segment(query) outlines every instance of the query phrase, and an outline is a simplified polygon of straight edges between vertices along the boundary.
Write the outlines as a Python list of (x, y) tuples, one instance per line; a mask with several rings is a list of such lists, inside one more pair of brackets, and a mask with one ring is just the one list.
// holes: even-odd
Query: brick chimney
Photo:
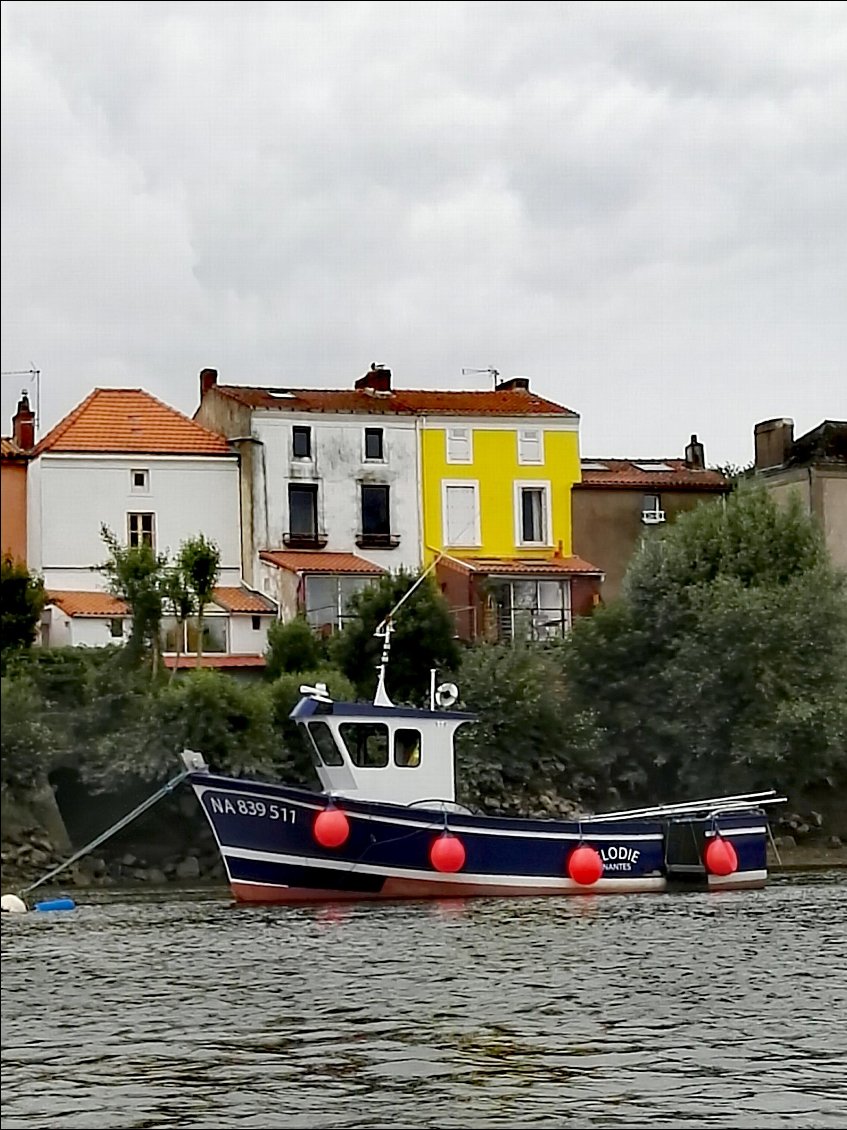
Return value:
[(15, 443), (22, 449), (27, 451), (33, 448), (35, 444), (35, 415), (30, 406), (26, 390), (23, 390), (17, 406), (17, 410), (12, 419), (13, 438)]
[(693, 470), (705, 470), (705, 456), (704, 445), (699, 442), (696, 434), (692, 434), (690, 442), (685, 449), (685, 463), (687, 468)]
[(358, 390), (365, 389), (381, 392), (391, 392), (391, 371), (380, 364), (372, 363), (369, 371), (355, 381), (354, 387)]
[(495, 387), (495, 391), (529, 390), (530, 385), (529, 378), (524, 376), (515, 376), (497, 383)]
[(793, 445), (794, 420), (787, 418), (782, 418), (761, 422), (754, 426), (755, 470), (781, 466), (788, 461)]
[(211, 368), (205, 368), (200, 371), (199, 377), (200, 385), (200, 395), (201, 401), (208, 391), (217, 384), (218, 378), (218, 373), (217, 369)]

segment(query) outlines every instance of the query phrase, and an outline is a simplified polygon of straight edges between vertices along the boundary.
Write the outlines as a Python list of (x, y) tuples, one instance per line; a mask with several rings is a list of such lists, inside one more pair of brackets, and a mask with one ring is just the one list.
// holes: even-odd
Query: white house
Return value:
[(200, 374), (201, 402), (194, 420), (227, 437), (241, 455), (242, 557), (246, 579), (278, 600), (285, 619), (303, 610), (314, 627), (327, 631), (341, 626), (349, 596), (384, 571), (419, 568), (422, 560), (419, 415), (399, 408), (390, 390), (390, 371), (376, 366), (349, 390), (293, 389), (218, 385), (217, 370), (205, 369)]
[[(101, 534), (104, 525), (125, 545), (151, 544), (157, 552), (175, 556), (184, 540), (201, 533), (218, 545), (221, 556), (219, 587), (205, 617), (204, 646), (210, 665), (239, 666), (239, 657), (260, 658), (266, 646), (267, 629), (276, 612), (273, 601), (242, 584), (240, 560), (238, 455), (221, 435), (211, 432), (140, 389), (96, 389), (40, 441), (33, 450), (28, 479), (28, 560), (31, 569), (43, 576), (49, 597), (42, 627), (42, 644), (100, 646), (123, 639), (129, 631), (128, 610), (106, 591), (105, 579), (98, 568), (109, 556)], [(176, 651), (176, 621), (163, 622), (165, 652)], [(196, 652), (197, 627), (189, 622), (180, 650)]]

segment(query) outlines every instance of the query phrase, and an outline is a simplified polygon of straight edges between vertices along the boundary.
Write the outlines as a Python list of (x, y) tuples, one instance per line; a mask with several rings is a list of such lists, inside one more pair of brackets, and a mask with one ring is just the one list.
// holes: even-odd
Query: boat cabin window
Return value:
[(421, 755), (421, 732), (415, 729), (400, 728), (394, 734), (394, 761), (397, 766), (406, 767), (416, 767), (420, 765)]
[(342, 723), (338, 729), (355, 766), (368, 768), (385, 767), (388, 763), (388, 727), (380, 723)]
[(307, 728), (321, 760), (328, 766), (338, 766), (343, 764), (343, 759), (330, 729), (326, 723), (321, 721), (311, 721)]

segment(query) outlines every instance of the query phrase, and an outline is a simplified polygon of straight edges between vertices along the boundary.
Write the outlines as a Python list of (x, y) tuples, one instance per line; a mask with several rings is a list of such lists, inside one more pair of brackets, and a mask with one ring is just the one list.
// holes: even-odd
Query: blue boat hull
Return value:
[[(341, 847), (324, 847), (315, 839), (315, 818), (329, 803), (325, 794), (197, 772), (190, 775), (191, 783), (215, 835), (234, 896), (240, 901), (270, 903), (362, 899), (566, 895), (592, 893), (659, 892), (677, 884), (712, 889), (763, 887), (766, 879), (766, 819), (758, 809), (724, 815), (718, 820), (645, 820), (561, 821), (490, 817), (344, 798), (338, 802), (348, 820), (349, 833)], [(729, 876), (708, 875), (702, 863), (702, 848), (717, 831), (734, 846), (739, 866)], [(447, 874), (435, 870), (430, 855), (433, 842), (446, 830), (460, 839), (466, 856), (460, 870)], [(576, 882), (568, 874), (569, 855), (582, 843), (598, 851), (603, 865), (601, 877), (589, 885)]]

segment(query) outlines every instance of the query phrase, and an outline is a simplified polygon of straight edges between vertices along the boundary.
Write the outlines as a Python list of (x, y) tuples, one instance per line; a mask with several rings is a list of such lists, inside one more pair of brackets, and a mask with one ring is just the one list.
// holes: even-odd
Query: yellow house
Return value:
[(498, 384), (494, 390), (442, 393), (442, 406), (430, 403), (421, 422), (421, 499), (424, 559), (428, 562), (443, 553), (435, 571), (455, 615), (462, 638), (547, 638), (567, 632), (573, 616), (594, 607), (601, 577), (598, 569), (572, 555), (571, 489), (580, 480), (579, 417), (575, 412), (531, 393), (527, 378), (515, 378)]

